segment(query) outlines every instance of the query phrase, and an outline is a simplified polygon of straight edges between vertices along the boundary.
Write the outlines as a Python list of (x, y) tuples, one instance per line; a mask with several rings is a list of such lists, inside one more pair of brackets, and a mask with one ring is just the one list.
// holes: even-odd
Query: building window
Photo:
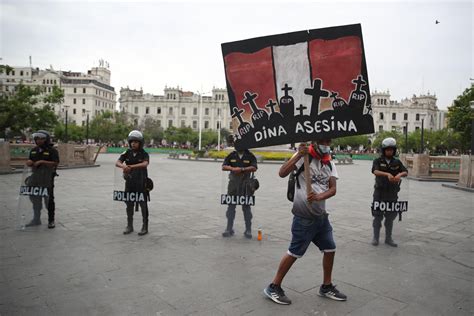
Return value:
[(404, 120), (407, 121), (408, 119), (408, 113), (404, 113)]
[(161, 120), (157, 120), (156, 123), (157, 121), (157, 126), (160, 127), (161, 127)]
[(20, 76), (23, 76), (23, 71), (20, 71)]
[(184, 115), (186, 114), (186, 110), (183, 106), (183, 108), (181, 108), (181, 114)]
[(172, 115), (173, 113), (173, 109), (171, 106), (169, 109), (169, 114)]
[[(44, 80), (43, 78), (43, 84), (47, 83), (46, 82), (45, 78)], [(8, 83), (8, 80), (7, 81)]]
[(74, 88), (73, 91), (75, 94), (77, 92), (77, 88)]
[(420, 119), (420, 114), (417, 113), (416, 116), (416, 121), (419, 121)]
[(207, 129), (209, 128), (209, 121), (205, 121), (204, 128)]
[(86, 88), (83, 88), (83, 92), (85, 95), (86, 92)]
[(76, 108), (73, 108), (73, 114), (76, 114)]
[(149, 107), (146, 107), (145, 112), (145, 114), (149, 114)]
[(161, 107), (158, 107), (157, 110), (157, 114), (161, 114)]
[(173, 120), (169, 120), (168, 123), (168, 127), (172, 127), (173, 125)]
[(12, 71), (12, 76), (15, 76), (15, 71)]
[(86, 103), (86, 99), (83, 98), (82, 100), (82, 104), (85, 105)]
[(197, 108), (193, 108), (193, 115), (197, 115)]
[(209, 108), (205, 108), (205, 115), (208, 116), (209, 114)]
[(82, 109), (82, 114), (85, 114), (86, 110), (84, 109)]
[(195, 119), (192, 123), (192, 125), (193, 129), (197, 129), (197, 122)]
[(185, 127), (185, 120), (181, 120), (181, 127)]
[(383, 113), (379, 113), (379, 119), (382, 120), (384, 119), (384, 117)]
[(392, 120), (396, 120), (396, 113), (392, 113)]
[(73, 99), (73, 104), (76, 104), (76, 98)]
[(383, 125), (379, 125), (379, 132), (382, 132), (383, 130)]
[(221, 129), (220, 128), (220, 122), (217, 122), (216, 127), (217, 130)]
[(221, 109), (217, 109), (217, 114), (219, 117), (221, 113)]
[(416, 131), (420, 130), (420, 127), (416, 126), (418, 127), (415, 127), (415, 130), (418, 130)]
[(398, 126), (392, 126), (391, 130), (392, 128), (392, 132), (396, 132), (398, 128), (396, 127)]
[(57, 83), (57, 81), (55, 79), (54, 82), (55, 86)]
[(138, 114), (138, 107), (135, 107), (134, 110), (134, 114)]

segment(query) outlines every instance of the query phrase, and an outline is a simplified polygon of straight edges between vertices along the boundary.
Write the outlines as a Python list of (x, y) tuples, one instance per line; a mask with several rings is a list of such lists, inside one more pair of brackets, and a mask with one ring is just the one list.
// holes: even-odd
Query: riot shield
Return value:
[(22, 174), (19, 195), (19, 199), (17, 211), (17, 228), (21, 230), (27, 230), (41, 225), (41, 210), (47, 210), (50, 201), (49, 197), (52, 189), (53, 179), (55, 172), (54, 168), (43, 165), (36, 167), (31, 167), (25, 166)]
[(253, 173), (251, 174), (247, 173), (243, 174), (236, 174), (229, 172), (223, 172), (221, 184), (221, 192), (220, 203), (223, 205), (242, 205), (255, 206), (255, 192), (259, 187), (258, 181)]
[[(123, 215), (124, 221), (118, 221), (125, 226), (125, 218), (132, 220), (135, 214), (141, 210), (142, 214), (137, 218), (137, 222), (141, 222), (142, 215), (148, 219), (148, 207), (147, 203), (149, 200), (149, 192), (147, 189), (147, 179), (146, 172), (142, 169), (133, 170), (126, 174), (123, 169), (114, 166), (114, 182), (113, 201), (121, 202), (123, 203), (117, 204), (117, 208), (124, 207), (118, 212)], [(121, 218), (122, 215), (117, 216)]]
[(387, 215), (392, 213), (394, 217), (398, 215), (400, 221), (402, 218), (402, 214), (408, 211), (409, 202), (409, 181), (407, 177), (403, 177), (400, 181), (394, 181), (392, 182), (388, 180), (374, 189), (373, 199), (371, 207), (373, 217), (374, 216), (383, 214)]

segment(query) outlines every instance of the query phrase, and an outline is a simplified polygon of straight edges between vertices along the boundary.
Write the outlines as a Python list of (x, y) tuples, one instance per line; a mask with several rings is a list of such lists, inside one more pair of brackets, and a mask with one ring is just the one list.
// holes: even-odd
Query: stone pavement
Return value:
[[(264, 233), (264, 241), (244, 240), (242, 212), (238, 211), (236, 219), (236, 235), (229, 240), (221, 237), (225, 222), (225, 207), (219, 205), (219, 196), (227, 184), (219, 163), (171, 160), (161, 155), (151, 155), (150, 177), (154, 179), (155, 189), (152, 193), (150, 234), (143, 237), (121, 234), (126, 222), (124, 204), (112, 201), (114, 163), (118, 155), (99, 155), (100, 168), (61, 170), (56, 182), (57, 228), (49, 231), (45, 225), (29, 231), (14, 231), (17, 196), (21, 174), (0, 175), (0, 315), (311, 315), (473, 315), (473, 202), (474, 194), (442, 187), (440, 183), (410, 181), (410, 208), (403, 221), (395, 223), (394, 236), (400, 248), (389, 248), (382, 243), (379, 247), (371, 247), (371, 217), (369, 209), (373, 183), (369, 162), (356, 161), (354, 165), (339, 166), (338, 194), (328, 202), (337, 245), (333, 282), (349, 297), (348, 302), (338, 302), (318, 297), (317, 292), (322, 278), (321, 255), (313, 245), (304, 257), (296, 262), (284, 281), (283, 287), (294, 303), (289, 306), (276, 305), (262, 295), (263, 288), (272, 280), (280, 259), (289, 244), (291, 219), (290, 204), (286, 199), (287, 180), (277, 177), (278, 165), (262, 164), (257, 173), (262, 188), (256, 193), (256, 205), (253, 209), (255, 230), (260, 225)], [(140, 229), (140, 215), (136, 212), (135, 230)], [(43, 223), (47, 215), (43, 210)]]

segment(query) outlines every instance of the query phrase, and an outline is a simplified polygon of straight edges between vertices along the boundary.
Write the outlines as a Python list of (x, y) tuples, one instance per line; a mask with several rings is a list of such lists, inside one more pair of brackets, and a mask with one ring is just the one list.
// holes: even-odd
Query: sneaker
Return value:
[(234, 235), (234, 230), (227, 230), (223, 232), (222, 235), (224, 237), (230, 237)]
[(247, 231), (247, 229), (244, 233), (244, 236), (248, 239), (252, 239), (252, 235), (250, 230)]
[(270, 299), (276, 303), (284, 305), (288, 305), (291, 304), (291, 300), (286, 296), (283, 290), (280, 286), (272, 284), (271, 284), (265, 288), (263, 292)]
[(326, 297), (334, 300), (341, 301), (346, 301), (348, 297), (336, 289), (336, 285), (331, 284), (326, 286), (325, 285), (321, 285), (319, 293), (319, 296)]
[(55, 228), (55, 222), (53, 221), (48, 223), (48, 228), (51, 229)]

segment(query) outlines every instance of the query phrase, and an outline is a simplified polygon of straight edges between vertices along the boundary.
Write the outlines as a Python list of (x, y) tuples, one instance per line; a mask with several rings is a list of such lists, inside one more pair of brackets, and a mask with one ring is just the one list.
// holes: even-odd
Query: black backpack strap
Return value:
[[(297, 187), (300, 188), (299, 177), (299, 176), (304, 170), (304, 162), (302, 165), (294, 174), (295, 179)], [(313, 158), (310, 154), (309, 156), (309, 162), (310, 164)]]

